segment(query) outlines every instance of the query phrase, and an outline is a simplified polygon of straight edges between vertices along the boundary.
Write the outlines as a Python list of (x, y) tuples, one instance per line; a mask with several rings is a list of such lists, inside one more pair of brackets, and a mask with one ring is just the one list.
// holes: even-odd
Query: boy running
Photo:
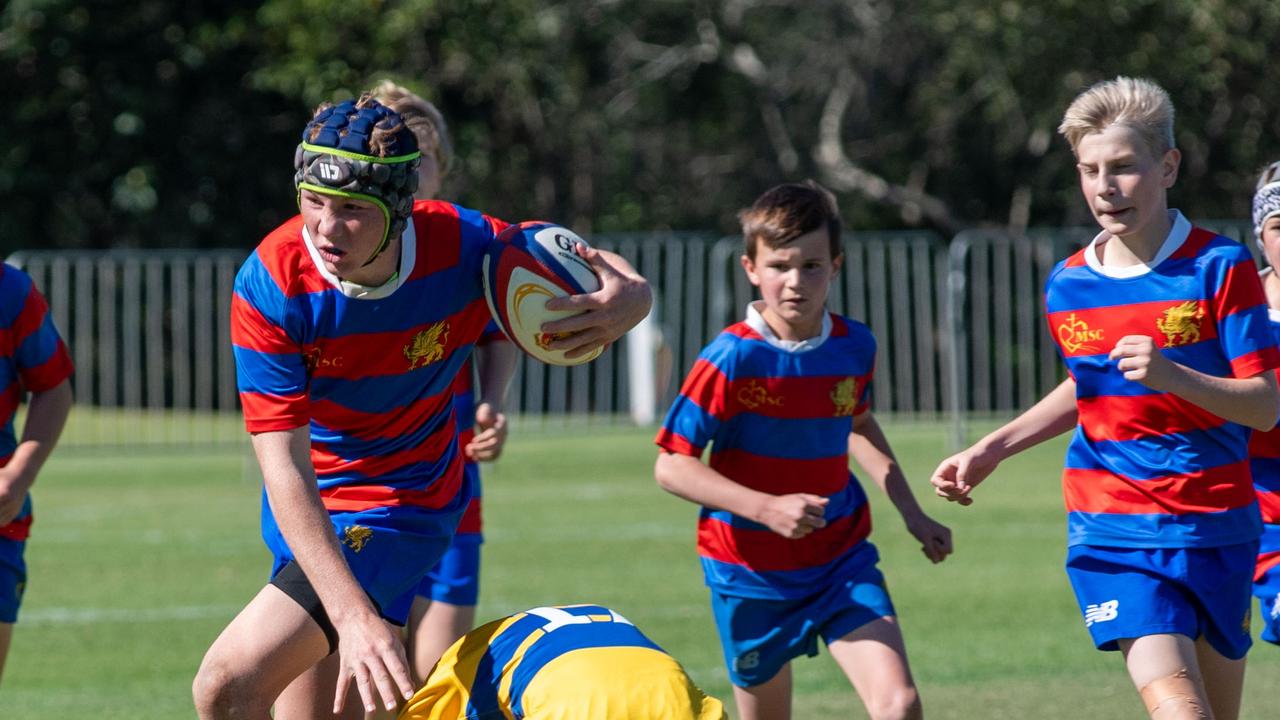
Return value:
[[(53, 325), (46, 301), (27, 274), (8, 264), (0, 263), (0, 669), (2, 673), (26, 583), (25, 547), (33, 520), (30, 490), (42, 466), (54, 448), (70, 411), (73, 398), (69, 379), (73, 368), (66, 348)], [(31, 395), (20, 441), (15, 432), (14, 417), (25, 393)]]
[(1192, 226), (1182, 214), (1168, 208), (1166, 194), (1177, 178), (1180, 155), (1173, 142), (1173, 106), (1166, 92), (1151, 81), (1121, 77), (1092, 86), (1071, 103), (1059, 128), (1073, 148), (1082, 194), (1102, 230), (1086, 248), (1058, 264), (1045, 285), (1048, 322), (1070, 376), (1031, 409), (961, 453), (943, 461), (931, 479), (939, 495), (968, 506), (972, 489), (1010, 455), (1074, 428), (1062, 478), (1068, 515), (1067, 571), (1087, 628), (1099, 650), (1121, 650), (1133, 682), (1153, 718), (1237, 718), (1249, 635), (1250, 588), (1260, 529), (1259, 509), (1250, 479), (1247, 448), (1251, 428), (1265, 431), (1275, 425), (1280, 402), (1273, 370), (1280, 361), (1268, 324), (1265, 299), (1249, 251), (1239, 243)]
[[(816, 654), (820, 636), (874, 718), (920, 718), (921, 704), (909, 670), (903, 638), (868, 535), (871, 525), (867, 497), (847, 466), (851, 454), (891, 500), (928, 557), (938, 563), (951, 552), (950, 531), (921, 511), (869, 407), (876, 341), (864, 324), (826, 311), (827, 289), (842, 263), (841, 225), (832, 196), (815, 183), (782, 185), (767, 191), (740, 215), (745, 245), (742, 265), (763, 299), (748, 305), (746, 320), (729, 327), (701, 352), (655, 441), (662, 448), (654, 470), (657, 481), (667, 491), (701, 505), (697, 544), (738, 708), (742, 720), (784, 720), (791, 715), (791, 658)], [(709, 444), (712, 451), (707, 465), (699, 459)]]
[[(1280, 646), (1280, 428), (1265, 432), (1254, 432), (1249, 443), (1250, 467), (1263, 521), (1263, 530), (1255, 570), (1253, 594), (1258, 598), (1263, 624), (1261, 639)], [(1260, 273), (1268, 306), (1268, 313), (1273, 331), (1280, 340), (1280, 279), (1275, 270), (1280, 262), (1280, 160), (1268, 166), (1259, 179), (1252, 204), (1252, 213), (1256, 239), (1267, 266)]]

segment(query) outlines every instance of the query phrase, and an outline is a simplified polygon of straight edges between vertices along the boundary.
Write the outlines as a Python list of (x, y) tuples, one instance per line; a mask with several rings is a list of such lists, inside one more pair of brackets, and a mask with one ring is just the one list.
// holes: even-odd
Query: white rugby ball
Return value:
[(594, 292), (601, 287), (599, 278), (589, 264), (576, 253), (575, 245), (588, 245), (581, 237), (566, 228), (546, 222), (526, 222), (507, 227), (488, 247), (483, 263), (483, 278), (485, 294), (491, 313), (507, 336), (526, 353), (548, 364), (567, 366), (583, 364), (599, 356), (603, 347), (581, 357), (567, 358), (564, 351), (550, 348), (548, 343), (557, 338), (541, 330), (543, 323), (578, 314), (571, 311), (546, 310), (545, 302), (555, 297)]

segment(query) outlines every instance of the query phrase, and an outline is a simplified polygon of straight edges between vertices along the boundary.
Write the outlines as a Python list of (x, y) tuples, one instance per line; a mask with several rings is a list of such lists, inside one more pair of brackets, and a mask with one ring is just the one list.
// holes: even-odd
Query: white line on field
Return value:
[(223, 604), (217, 605), (179, 606), (158, 608), (42, 607), (24, 609), (19, 613), (18, 623), (22, 625), (57, 624), (134, 623), (161, 622), (179, 620), (198, 620), (224, 617), (229, 620), (241, 609), (240, 605)]

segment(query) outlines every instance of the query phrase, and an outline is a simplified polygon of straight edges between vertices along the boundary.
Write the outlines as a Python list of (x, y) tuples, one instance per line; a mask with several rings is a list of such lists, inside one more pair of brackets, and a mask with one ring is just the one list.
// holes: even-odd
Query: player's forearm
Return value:
[(1001, 460), (1075, 428), (1078, 420), (1078, 411), (1076, 401), (1076, 383), (1069, 377), (1024, 413), (982, 439), (979, 443), (998, 455)]
[(1222, 418), (1265, 432), (1275, 426), (1280, 409), (1280, 395), (1275, 374), (1269, 371), (1249, 378), (1225, 378), (1208, 375), (1174, 362), (1169, 386), (1165, 390)]
[(72, 405), (72, 392), (69, 380), (64, 380), (55, 387), (31, 394), (21, 439), (7, 466), (19, 479), (25, 490), (30, 487), (55, 446), (64, 427)]
[(709, 508), (723, 510), (754, 521), (760, 521), (762, 505), (772, 496), (752, 489), (733, 481), (704, 464), (697, 458), (675, 453), (661, 452), (655, 466), (655, 479), (663, 489), (684, 499)]
[(849, 436), (849, 453), (867, 475), (887, 496), (904, 519), (916, 517), (923, 513), (895, 456), (885, 435), (872, 414), (868, 411), (854, 419), (854, 432)]
[(505, 340), (496, 340), (476, 347), (475, 356), (479, 379), (480, 403), (487, 403), (497, 412), (504, 412), (507, 394), (518, 360), (519, 352), (513, 343)]
[(296, 560), (313, 587), (335, 626), (340, 624), (344, 616), (359, 612), (375, 613), (371, 603), (354, 578), (344, 558), (328, 514), (320, 498), (309, 456), (310, 442), (306, 427), (289, 431), (261, 433), (253, 435), (253, 443), (263, 474), (267, 498), (277, 524)]

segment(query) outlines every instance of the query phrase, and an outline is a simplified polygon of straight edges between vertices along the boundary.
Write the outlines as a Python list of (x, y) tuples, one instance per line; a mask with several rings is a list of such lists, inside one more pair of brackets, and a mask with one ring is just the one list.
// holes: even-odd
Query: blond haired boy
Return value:
[(1163, 89), (1149, 80), (1120, 77), (1086, 89), (1068, 108), (1059, 129), (1073, 147), (1082, 195), (1102, 230), (1088, 246), (1060, 263), (1047, 280), (1045, 301), (1050, 328), (1070, 377), (1027, 412), (939, 465), (932, 479), (938, 495), (968, 506), (972, 492), (1006, 457), (1072, 429), (1062, 482), (1069, 517), (1067, 570), (1086, 626), (1099, 650), (1121, 650), (1130, 676), (1152, 718), (1237, 717), (1249, 634), (1250, 583), (1261, 523), (1246, 461), (1250, 430), (1273, 427), (1280, 401), (1273, 372), (1280, 359), (1268, 326), (1265, 300), (1248, 250), (1235, 241), (1192, 226), (1165, 198), (1177, 175), (1181, 155), (1174, 145), (1172, 103)]

